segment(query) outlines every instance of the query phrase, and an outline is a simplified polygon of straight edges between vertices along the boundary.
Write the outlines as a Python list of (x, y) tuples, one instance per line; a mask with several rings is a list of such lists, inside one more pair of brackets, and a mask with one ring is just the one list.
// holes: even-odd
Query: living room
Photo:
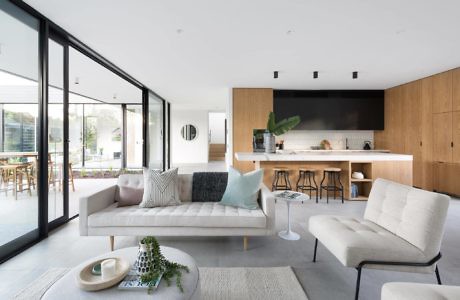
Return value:
[(361, 1), (210, 1), (4, 0), (0, 2), (0, 286), (0, 299), (116, 299), (120, 298), (201, 299), (460, 299), (459, 263), (460, 153), (460, 42), (457, 37), (459, 3), (433, 1), (368, 3)]

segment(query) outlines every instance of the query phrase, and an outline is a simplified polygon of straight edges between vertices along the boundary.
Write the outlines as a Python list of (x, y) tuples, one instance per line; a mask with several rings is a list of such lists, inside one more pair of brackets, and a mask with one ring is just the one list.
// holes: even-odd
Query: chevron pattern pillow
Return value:
[(142, 201), (139, 206), (142, 208), (150, 208), (155, 207), (177, 205), (181, 203), (179, 198), (178, 183), (178, 169), (176, 168), (168, 170), (163, 172), (157, 169), (144, 168), (143, 172), (144, 176), (144, 192)]

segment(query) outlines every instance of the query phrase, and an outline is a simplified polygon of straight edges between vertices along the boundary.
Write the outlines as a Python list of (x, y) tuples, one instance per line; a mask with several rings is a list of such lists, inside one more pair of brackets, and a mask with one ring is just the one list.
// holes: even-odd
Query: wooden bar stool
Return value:
[[(340, 180), (341, 172), (342, 170), (339, 168), (325, 168), (323, 171), (323, 177), (320, 186), (320, 199), (322, 199), (322, 189), (326, 190), (326, 192), (327, 204), (329, 201), (329, 191), (333, 191), (334, 193), (334, 199), (336, 196), (336, 192), (340, 192), (341, 194), (341, 199), (343, 204), (344, 202), (344, 191), (343, 186)], [(327, 175), (327, 185), (322, 185), (325, 180), (325, 179)]]
[(279, 190), (291, 190), (291, 186), (289, 178), (289, 169), (285, 168), (273, 168), (274, 174), (274, 176), (272, 184), (272, 191)]
[(299, 177), (296, 186), (296, 190), (301, 192), (308, 191), (309, 191), (310, 200), (312, 196), (312, 191), (315, 191), (316, 197), (316, 203), (318, 203), (318, 187), (315, 180), (315, 176), (316, 170), (314, 169), (303, 168), (299, 168)]

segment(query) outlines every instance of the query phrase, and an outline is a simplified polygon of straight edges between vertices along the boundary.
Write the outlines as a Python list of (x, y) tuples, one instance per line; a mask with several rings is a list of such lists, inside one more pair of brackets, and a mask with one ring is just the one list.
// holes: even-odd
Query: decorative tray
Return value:
[[(130, 269), (130, 263), (126, 260), (122, 258), (118, 257), (111, 257), (97, 260), (83, 267), (81, 271), (77, 275), (77, 282), (79, 287), (84, 290), (89, 291), (96, 291), (108, 288), (113, 286), (123, 280), (125, 276), (129, 273)], [(116, 273), (112, 276), (108, 278), (103, 279), (101, 275), (94, 275), (92, 271), (94, 266), (101, 263), (107, 259), (116, 259)]]

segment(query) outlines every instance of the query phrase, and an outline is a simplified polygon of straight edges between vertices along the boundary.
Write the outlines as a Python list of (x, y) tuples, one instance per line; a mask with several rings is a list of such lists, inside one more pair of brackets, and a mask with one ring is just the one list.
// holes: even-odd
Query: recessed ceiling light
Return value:
[(180, 29), (180, 28), (176, 30), (177, 35), (178, 34), (182, 34), (183, 33), (183, 29)]
[(274, 79), (276, 79), (278, 78), (278, 71), (274, 71), (274, 75), (273, 73)]
[(352, 71), (352, 78), (354, 79), (358, 79), (358, 71), (354, 71), (353, 73)]
[(79, 77), (75, 77), (75, 79), (74, 84), (78, 85), (79, 83)]
[(313, 74), (313, 78), (316, 79), (318, 78), (318, 71), (314, 71)]
[(288, 35), (290, 35), (294, 33), (294, 31), (293, 30), (289, 30), (285, 33)]
[(118, 99), (117, 98), (117, 94), (114, 94), (113, 97), (114, 100)]

